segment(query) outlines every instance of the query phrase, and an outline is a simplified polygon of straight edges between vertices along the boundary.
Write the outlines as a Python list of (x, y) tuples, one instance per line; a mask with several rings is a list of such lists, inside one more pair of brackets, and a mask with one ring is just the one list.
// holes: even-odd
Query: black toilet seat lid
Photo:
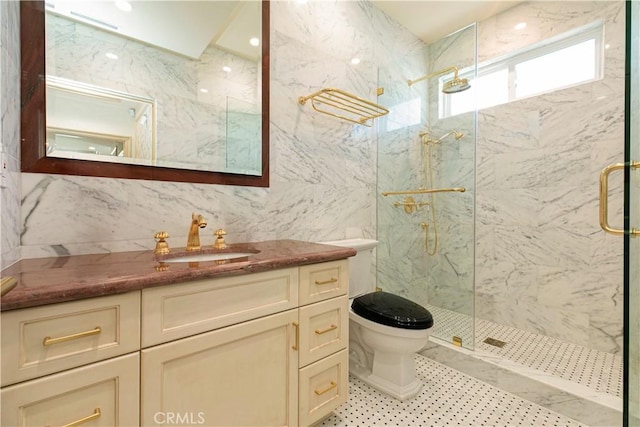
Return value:
[(352, 308), (355, 313), (370, 321), (389, 326), (405, 329), (427, 329), (433, 326), (433, 318), (430, 312), (423, 307), (403, 297), (385, 292), (372, 292), (353, 299)]

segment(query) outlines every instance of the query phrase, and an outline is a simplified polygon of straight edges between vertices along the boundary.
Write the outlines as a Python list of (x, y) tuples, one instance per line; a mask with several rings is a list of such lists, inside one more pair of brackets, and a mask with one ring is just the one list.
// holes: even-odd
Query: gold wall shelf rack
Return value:
[(339, 89), (333, 88), (325, 88), (306, 96), (300, 96), (298, 99), (299, 104), (303, 105), (310, 100), (313, 109), (321, 113), (336, 117), (354, 123), (370, 127), (373, 125), (373, 119), (388, 114), (389, 110), (379, 105)]

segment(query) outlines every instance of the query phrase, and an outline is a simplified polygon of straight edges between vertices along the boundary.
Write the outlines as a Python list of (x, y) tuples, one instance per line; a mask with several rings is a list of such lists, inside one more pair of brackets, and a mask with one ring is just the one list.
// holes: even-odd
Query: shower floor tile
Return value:
[[(622, 356), (612, 354), (565, 342), (549, 337), (532, 333), (481, 319), (476, 319), (475, 339), (470, 316), (433, 306), (425, 306), (434, 315), (434, 328), (432, 336), (451, 342), (453, 336), (459, 336), (464, 343), (475, 342), (475, 350), (496, 355), (507, 360), (586, 387), (597, 392), (620, 397), (622, 392), (623, 369)], [(493, 338), (507, 343), (501, 348), (485, 343), (485, 338)]]
[(416, 355), (417, 372), (424, 386), (416, 398), (402, 402), (383, 394), (354, 377), (350, 377), (348, 402), (336, 410), (332, 416), (320, 422), (316, 426), (464, 426), (529, 426), (533, 427), (562, 426), (570, 427), (583, 425), (571, 419), (516, 396), (420, 355)]

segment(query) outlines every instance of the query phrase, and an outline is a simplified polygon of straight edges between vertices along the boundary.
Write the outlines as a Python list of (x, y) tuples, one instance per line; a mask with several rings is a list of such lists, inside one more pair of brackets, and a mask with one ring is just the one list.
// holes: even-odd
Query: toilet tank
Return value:
[(319, 243), (343, 247), (350, 247), (357, 250), (357, 254), (349, 259), (349, 297), (355, 297), (375, 290), (375, 280), (371, 274), (372, 262), (372, 251), (379, 244), (377, 240), (357, 238), (358, 239), (352, 239), (322, 242)]

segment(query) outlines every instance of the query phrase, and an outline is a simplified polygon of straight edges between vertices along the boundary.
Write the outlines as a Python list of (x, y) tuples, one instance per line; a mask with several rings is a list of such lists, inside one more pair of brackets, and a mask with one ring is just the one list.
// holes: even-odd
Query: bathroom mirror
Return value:
[[(116, 9), (113, 1), (80, 2), (55, 0), (51, 2), (33, 1), (21, 2), (21, 140), (22, 172), (30, 172), (267, 187), (269, 179), (269, 2), (239, 1), (184, 2), (176, 1), (132, 1), (129, 6), (155, 19), (112, 24), (118, 15), (131, 16)], [(119, 125), (106, 119), (111, 113), (122, 118)], [(112, 14), (96, 15), (101, 7)], [(188, 26), (175, 30), (181, 22)], [(145, 25), (156, 30), (148, 32)]]

